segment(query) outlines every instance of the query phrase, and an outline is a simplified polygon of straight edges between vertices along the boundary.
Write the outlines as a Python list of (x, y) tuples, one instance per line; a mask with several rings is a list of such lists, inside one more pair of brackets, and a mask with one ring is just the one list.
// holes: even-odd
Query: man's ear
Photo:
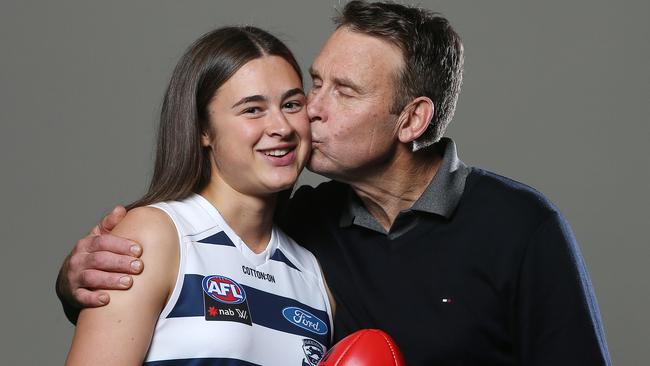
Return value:
[(415, 140), (425, 132), (434, 114), (434, 105), (431, 99), (427, 97), (421, 96), (411, 101), (403, 110), (399, 118), (398, 137), (401, 143), (409, 143)]

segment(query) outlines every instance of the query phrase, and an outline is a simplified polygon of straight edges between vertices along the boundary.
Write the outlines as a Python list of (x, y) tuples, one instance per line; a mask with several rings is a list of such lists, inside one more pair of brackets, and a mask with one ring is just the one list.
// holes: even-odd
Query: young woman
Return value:
[(297, 245), (272, 223), (278, 192), (291, 188), (308, 159), (311, 141), (300, 69), (289, 49), (275, 37), (255, 27), (227, 27), (205, 34), (187, 50), (174, 70), (162, 107), (154, 174), (148, 193), (130, 207), (130, 211), (113, 233), (142, 243), (147, 270), (135, 277), (131, 291), (111, 291), (111, 303), (105, 307), (82, 310), (66, 365), (72, 365), (244, 365), (316, 365), (329, 344), (332, 327), (332, 311), (319, 266), (312, 254)]

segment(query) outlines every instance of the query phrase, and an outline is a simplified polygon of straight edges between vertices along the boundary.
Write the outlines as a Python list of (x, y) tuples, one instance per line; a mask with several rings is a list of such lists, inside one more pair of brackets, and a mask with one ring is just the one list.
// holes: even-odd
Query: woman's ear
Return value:
[(204, 147), (209, 147), (212, 139), (208, 130), (204, 130), (201, 134), (201, 145)]
[(404, 108), (399, 118), (400, 122), (398, 128), (398, 137), (401, 143), (409, 143), (415, 140), (425, 132), (433, 116), (434, 110), (434, 105), (431, 99), (427, 97), (422, 96), (414, 99)]

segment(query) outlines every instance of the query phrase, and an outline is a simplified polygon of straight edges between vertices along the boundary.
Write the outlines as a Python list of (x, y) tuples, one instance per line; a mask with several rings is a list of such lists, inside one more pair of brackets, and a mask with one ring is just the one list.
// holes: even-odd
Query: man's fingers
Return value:
[(91, 242), (88, 246), (87, 251), (93, 253), (91, 252), (105, 251), (117, 254), (126, 255), (133, 257), (139, 257), (142, 253), (142, 249), (140, 245), (131, 240), (109, 234), (103, 234), (98, 236), (92, 237)]
[(91, 291), (83, 288), (79, 288), (73, 292), (73, 297), (78, 303), (81, 308), (96, 307), (104, 306), (110, 301), (110, 297), (106, 292), (100, 291)]
[(75, 299), (80, 302), (81, 302), (77, 297), (76, 292), (82, 290), (90, 289), (95, 290), (122, 290), (130, 288), (133, 282), (133, 280), (131, 276), (123, 274), (105, 272), (91, 269), (81, 272), (80, 277), (80, 286), (75, 292)]
[(102, 251), (85, 254), (85, 262), (82, 266), (86, 269), (92, 269), (109, 272), (128, 274), (139, 274), (143, 268), (143, 264), (141, 260), (127, 255), (120, 255), (110, 252)]
[[(94, 242), (96, 235), (90, 234), (78, 240), (71, 253), (71, 256), (73, 256), (77, 253), (85, 253), (89, 252), (93, 245), (93, 240)], [(95, 230), (94, 228), (93, 231)]]
[(89, 236), (98, 236), (102, 234), (100, 225), (99, 224), (95, 226), (90, 230)]
[(98, 228), (101, 234), (108, 233), (114, 229), (117, 224), (125, 217), (127, 210), (122, 206), (118, 205), (107, 215), (103, 218)]

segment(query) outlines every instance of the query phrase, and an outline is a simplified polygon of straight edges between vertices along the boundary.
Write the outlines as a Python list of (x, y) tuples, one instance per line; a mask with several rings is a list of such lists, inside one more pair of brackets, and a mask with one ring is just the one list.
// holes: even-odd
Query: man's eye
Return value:
[(345, 97), (351, 97), (352, 95), (351, 91), (350, 91), (347, 89), (343, 88), (339, 88), (335, 90), (335, 93), (340, 96)]
[(319, 79), (313, 79), (312, 82), (312, 90), (321, 88), (322, 84), (322, 81)]

